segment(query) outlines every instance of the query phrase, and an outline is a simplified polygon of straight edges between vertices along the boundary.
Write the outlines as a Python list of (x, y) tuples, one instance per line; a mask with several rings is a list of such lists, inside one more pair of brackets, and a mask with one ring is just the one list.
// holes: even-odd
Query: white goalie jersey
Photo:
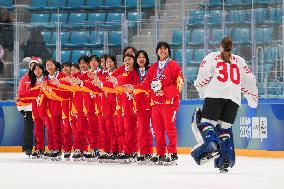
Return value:
[(241, 94), (243, 93), (246, 98), (247, 98), (249, 106), (254, 108), (257, 107), (258, 101), (258, 90), (256, 84), (256, 78), (252, 73), (242, 57), (232, 54), (231, 59), (231, 63), (226, 63), (220, 58), (221, 52), (210, 52), (203, 60), (200, 66), (197, 78), (194, 82), (194, 85), (199, 93), (201, 98), (220, 98), (229, 99), (241, 106)]

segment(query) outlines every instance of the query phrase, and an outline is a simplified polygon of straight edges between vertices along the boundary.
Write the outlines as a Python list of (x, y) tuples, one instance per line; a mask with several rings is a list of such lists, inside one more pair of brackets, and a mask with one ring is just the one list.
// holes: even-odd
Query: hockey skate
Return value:
[(105, 152), (100, 152), (98, 159), (99, 162), (102, 163), (108, 163), (109, 161), (109, 154)]
[(50, 155), (52, 161), (60, 161), (61, 159), (61, 155), (62, 155), (61, 151), (57, 150), (56, 150), (52, 151), (52, 153)]
[(131, 154), (133, 161), (133, 162), (137, 162), (138, 154), (139, 153), (135, 152)]
[(78, 149), (75, 149), (74, 153), (73, 153), (72, 157), (74, 161), (79, 161), (83, 160), (83, 156), (82, 152)]
[(99, 149), (95, 149), (91, 151), (91, 154), (94, 161), (97, 160), (98, 160), (99, 154), (100, 154), (100, 150)]
[(109, 154), (110, 155), (109, 158), (110, 162), (114, 163), (118, 163), (119, 161), (118, 157), (118, 153), (116, 152)]
[(32, 149), (26, 149), (25, 152), (26, 155), (30, 158), (30, 157), (32, 154)]
[(125, 154), (121, 154), (119, 158), (120, 158), (119, 161), (121, 164), (128, 164), (132, 162), (131, 160), (132, 158), (130, 154), (124, 153)]
[(43, 159), (45, 160), (49, 159), (52, 152), (52, 151), (48, 152), (44, 152), (43, 155)]
[(177, 153), (171, 153), (167, 155), (166, 158), (166, 163), (163, 165), (177, 165), (177, 162), (178, 158)]
[(140, 165), (148, 164), (149, 163), (151, 158), (152, 158), (152, 154), (147, 154), (145, 155), (141, 155), (137, 157), (137, 163)]
[(150, 161), (149, 161), (151, 165), (164, 165), (166, 162), (166, 156), (165, 155), (163, 156), (159, 155), (155, 155), (154, 157), (153, 155), (151, 159), (150, 157)]
[(84, 151), (83, 154), (83, 160), (88, 162), (92, 162), (93, 161), (93, 157), (91, 153), (86, 151)]
[(41, 150), (37, 150), (33, 152), (32, 155), (32, 159), (41, 159), (43, 156), (43, 151)]
[(71, 153), (72, 152), (64, 152), (64, 157), (65, 161), (70, 161)]

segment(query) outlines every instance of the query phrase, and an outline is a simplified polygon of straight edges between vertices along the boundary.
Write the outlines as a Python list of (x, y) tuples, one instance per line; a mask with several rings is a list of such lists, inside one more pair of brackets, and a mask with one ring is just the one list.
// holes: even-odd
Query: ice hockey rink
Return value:
[(109, 188), (116, 189), (120, 188), (143, 189), (155, 188), (156, 189), (178, 189), (182, 188), (191, 189), (284, 189), (284, 159), (266, 158), (237, 157), (237, 162), (234, 168), (227, 173), (221, 173), (216, 169), (213, 168), (212, 162), (202, 166), (198, 166), (189, 155), (180, 155), (177, 166), (140, 165), (134, 164), (117, 164), (113, 163), (103, 164), (96, 162), (67, 162), (65, 161), (53, 162), (49, 160), (36, 160), (28, 159), (23, 153), (0, 153), (0, 189), (26, 189), (30, 188), (39, 189), (54, 189), (61, 188), (88, 189), (95, 188), (105, 189)]

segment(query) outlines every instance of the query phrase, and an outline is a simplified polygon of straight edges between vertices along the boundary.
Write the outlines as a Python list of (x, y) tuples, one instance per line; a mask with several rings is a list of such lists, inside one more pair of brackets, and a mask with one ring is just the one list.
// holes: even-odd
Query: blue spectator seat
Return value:
[(125, 5), (127, 9), (133, 9), (137, 8), (137, 0), (126, 0), (126, 4)]
[(32, 0), (31, 3), (31, 5), (27, 7), (28, 10), (33, 11), (41, 11), (45, 10), (48, 5), (48, 0)]
[(88, 20), (89, 23), (87, 23), (93, 26), (97, 25), (98, 24), (100, 25), (104, 23), (105, 22), (106, 14), (107, 13), (89, 13)]
[(104, 32), (102, 31), (92, 31), (91, 34), (90, 38), (90, 42), (89, 47), (94, 47), (96, 48), (103, 47), (104, 41)]
[(256, 24), (261, 24), (265, 23), (268, 19), (268, 9), (260, 8), (259, 9), (255, 9), (255, 20)]
[(208, 25), (214, 26), (221, 25), (222, 21), (222, 10), (212, 10), (210, 11), (209, 12)]
[[(61, 45), (62, 47), (66, 47), (70, 46), (69, 40), (70, 34), (70, 32), (61, 32)], [(55, 31), (52, 35), (51, 40), (51, 44), (47, 44), (47, 46), (51, 47), (55, 47), (56, 45), (56, 33)]]
[(265, 47), (263, 51), (264, 55), (264, 62), (268, 63), (272, 63), (279, 60), (280, 58), (281, 49), (276, 47)]
[(13, 9), (13, 5), (12, 0), (1, 0), (0, 3), (0, 7), (2, 8), (9, 9), (9, 10)]
[(268, 75), (271, 71), (272, 73), (273, 64), (264, 64), (264, 73), (265, 71)]
[(141, 0), (142, 8), (146, 9), (150, 9), (155, 8), (155, 1), (151, 0)]
[(121, 24), (124, 14), (122, 13), (108, 13), (106, 22), (108, 22), (103, 26), (108, 27), (117, 27), (121, 26)]
[(142, 12), (139, 14), (136, 12), (129, 12), (128, 15), (128, 26), (131, 27), (135, 27), (137, 24), (137, 18), (139, 22), (140, 20), (141, 22), (141, 18), (142, 20), (144, 16), (144, 12)]
[(87, 13), (70, 13), (69, 18), (69, 23), (80, 23), (85, 22), (87, 17)]
[(271, 43), (272, 39), (272, 28), (257, 28), (256, 31), (256, 41), (258, 44), (267, 43)]
[(103, 8), (106, 9), (110, 10), (113, 9), (119, 9), (124, 8), (121, 3), (121, 0), (105, 0), (105, 2)]
[(223, 0), (209, 0), (208, 5), (210, 8), (222, 6), (223, 4)]
[(186, 68), (185, 74), (185, 78), (189, 81), (193, 82), (195, 79), (196, 81), (196, 79), (198, 72), (199, 67), (193, 66), (193, 65), (191, 66)]
[(242, 0), (226, 0), (227, 6), (232, 7), (236, 7), (241, 6)]
[(193, 53), (193, 63), (195, 63), (200, 64), (205, 56), (206, 54), (205, 49), (195, 49)]
[(190, 40), (191, 39), (189, 43), (189, 45), (203, 45), (204, 41), (204, 29), (193, 29), (191, 32), (191, 36)]
[(49, 14), (32, 14), (31, 21), (33, 23), (39, 23), (46, 24), (49, 20)]
[(79, 31), (75, 32), (72, 32), (71, 34), (70, 41), (70, 45), (68, 46), (75, 47), (83, 47), (87, 45), (88, 43), (89, 45), (89, 39), (90, 35), (89, 31)]
[(49, 10), (56, 10), (60, 9), (59, 10), (64, 8), (66, 6), (66, 2), (65, 1), (67, 0), (49, 0), (49, 6), (46, 8)]
[(230, 10), (228, 14), (228, 18), (227, 23), (232, 24), (249, 24), (250, 26), (251, 22), (251, 15), (249, 11), (245, 10)]
[(219, 45), (221, 40), (222, 40), (223, 36), (223, 33), (222, 29), (212, 29), (212, 32), (210, 36), (209, 41), (208, 41), (210, 45)]
[(61, 51), (61, 62), (63, 63), (69, 61), (70, 61), (70, 59), (71, 51), (69, 50), (65, 50), (67, 51)]
[(255, 2), (255, 5), (260, 6), (267, 6), (277, 3), (281, 2), (278, 0), (255, 0), (254, 4)]
[[(71, 52), (70, 50), (62, 50), (61, 53), (61, 63), (63, 63), (69, 61), (70, 61), (71, 57), (70, 58)], [(52, 57), (55, 61), (56, 57), (56, 51), (53, 51), (52, 56)]]
[(58, 13), (60, 14), (54, 13), (55, 14), (51, 14), (50, 21), (51, 22), (58, 22), (58, 18), (60, 22), (66, 22), (67, 20), (67, 18), (68, 14), (66, 13)]
[(86, 24), (87, 13), (70, 13), (69, 18), (69, 22), (63, 25), (65, 27), (71, 29), (75, 29), (79, 28), (77, 29), (88, 27)]
[(104, 0), (86, 0), (86, 5), (84, 9), (90, 10), (101, 9), (104, 5)]
[[(180, 30), (174, 30), (173, 32), (171, 45), (175, 45), (178, 46), (182, 45), (182, 31)], [(187, 44), (190, 40), (190, 31), (186, 31), (186, 42)]]
[(231, 34), (232, 38), (234, 39), (234, 43), (237, 44), (241, 44), (245, 45), (246, 44), (250, 44), (251, 42), (251, 36), (250, 29), (248, 28), (234, 28), (236, 29), (232, 29)]
[(43, 39), (43, 41), (47, 44), (49, 44), (51, 39), (51, 32), (45, 31), (46, 32), (41, 32)]
[(92, 53), (93, 54), (100, 58), (104, 53), (104, 51), (102, 50), (93, 50)]
[(180, 30), (174, 30), (172, 36), (172, 41), (171, 45), (181, 45), (182, 43), (182, 31)]
[[(188, 65), (192, 63), (192, 49), (186, 49), (186, 65)], [(177, 49), (175, 55), (175, 59), (178, 63), (182, 65), (182, 49)]]
[(267, 21), (269, 25), (270, 24), (281, 24), (282, 22), (282, 8), (271, 8), (273, 9), (269, 9), (269, 20)]
[(205, 11), (203, 10), (191, 10), (188, 15), (189, 19), (188, 26), (202, 26), (204, 25), (204, 21)]
[(73, 11), (74, 9), (74, 11), (84, 9), (85, 0), (68, 0), (67, 2), (67, 6), (62, 8), (65, 10), (69, 10)]
[(252, 0), (242, 0), (242, 6), (251, 6), (252, 4)]
[(111, 31), (109, 34), (108, 42), (109, 46), (114, 47), (120, 47), (121, 45), (121, 31)]
[(86, 55), (90, 53), (90, 51), (86, 50), (73, 50), (72, 53), (72, 60), (71, 58), (72, 63), (78, 63), (78, 60), (81, 56)]

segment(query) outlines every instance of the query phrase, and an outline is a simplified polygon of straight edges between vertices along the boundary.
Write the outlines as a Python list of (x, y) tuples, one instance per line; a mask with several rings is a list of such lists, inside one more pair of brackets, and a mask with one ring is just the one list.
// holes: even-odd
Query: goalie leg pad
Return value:
[(234, 166), (235, 162), (235, 155), (233, 137), (232, 128), (232, 124), (224, 122), (221, 121), (216, 127), (216, 131), (219, 138), (220, 144), (219, 144), (221, 148), (220, 153), (220, 157), (216, 159), (215, 158), (214, 166), (217, 168), (222, 169), (230, 167), (232, 168)]
[[(191, 155), (194, 159), (198, 165), (200, 165), (210, 161), (219, 157), (219, 139), (215, 131), (215, 128), (213, 124), (209, 122), (201, 122), (196, 129), (192, 131), (194, 132), (198, 131), (202, 139), (202, 143), (197, 144), (193, 149), (191, 153)], [(200, 142), (198, 137), (196, 141)], [(195, 136), (197, 135), (195, 132)]]

